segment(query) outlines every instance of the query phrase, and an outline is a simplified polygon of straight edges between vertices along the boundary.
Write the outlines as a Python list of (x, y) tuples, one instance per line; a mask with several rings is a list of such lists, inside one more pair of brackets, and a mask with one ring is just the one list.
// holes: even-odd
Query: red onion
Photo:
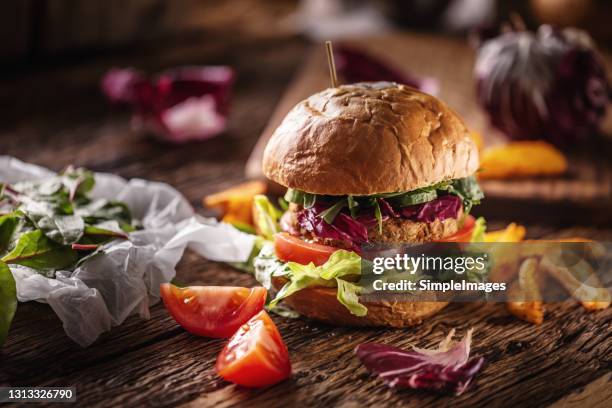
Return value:
[(611, 91), (603, 63), (588, 34), (575, 29), (557, 30), (543, 24), (536, 33), (525, 31), (511, 31), (483, 42), (478, 52), (475, 68), (475, 76), (477, 84), (477, 99), (490, 116), (492, 125), (504, 132), (509, 137), (515, 139), (545, 139), (561, 147), (567, 147), (571, 142), (597, 132), (610, 100)]

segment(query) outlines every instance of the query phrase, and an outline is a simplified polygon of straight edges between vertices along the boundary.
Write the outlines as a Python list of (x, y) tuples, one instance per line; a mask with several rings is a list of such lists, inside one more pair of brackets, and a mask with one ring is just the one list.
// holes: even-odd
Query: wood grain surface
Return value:
[[(609, 398), (601, 399), (602, 390), (610, 390), (612, 309), (589, 314), (573, 301), (550, 306), (544, 324), (536, 327), (511, 317), (502, 305), (454, 304), (420, 326), (404, 330), (336, 328), (301, 319), (274, 318), (289, 348), (294, 370), (292, 378), (274, 387), (250, 391), (224, 382), (214, 374), (214, 363), (224, 341), (194, 337), (180, 328), (159, 304), (152, 308), (150, 321), (132, 317), (86, 349), (79, 348), (64, 333), (59, 320), (46, 305), (34, 303), (20, 304), (7, 342), (0, 352), (0, 386), (76, 386), (78, 406), (114, 407), (169, 406), (261, 407), (314, 406), (466, 406), (593, 406), (610, 404)], [(19, 73), (0, 81), (4, 119), (0, 123), (0, 152), (58, 170), (71, 163), (100, 171), (113, 172), (125, 177), (141, 177), (170, 183), (183, 193), (201, 214), (211, 214), (199, 206), (202, 196), (244, 180), (244, 164), (284, 90), (304, 62), (309, 63), (308, 44), (297, 38), (251, 41), (231, 37), (222, 43), (201, 41), (158, 46), (154, 49), (141, 49)], [(108, 108), (99, 93), (97, 80), (110, 66), (136, 66), (154, 71), (176, 65), (219, 62), (234, 65), (239, 78), (235, 88), (230, 127), (226, 135), (204, 142), (174, 147), (130, 132), (128, 114)], [(353, 355), (354, 346), (365, 341), (379, 341), (399, 346), (433, 346), (453, 327), (462, 335), (470, 326), (475, 328), (473, 354), (485, 356), (487, 362), (473, 389), (459, 397), (389, 389), (368, 374)], [(178, 280), (189, 284), (250, 286), (256, 283), (250, 275), (204, 259), (188, 252), (178, 266)], [(564, 215), (571, 226), (544, 221), (526, 223), (530, 237), (578, 235), (612, 241), (612, 227), (604, 224), (593, 226), (584, 222), (588, 214), (569, 213)], [(515, 221), (523, 221), (525, 214), (512, 205), (505, 205), (502, 210)], [(491, 229), (504, 225), (505, 218), (490, 218)], [(439, 53), (453, 55), (441, 42)]]

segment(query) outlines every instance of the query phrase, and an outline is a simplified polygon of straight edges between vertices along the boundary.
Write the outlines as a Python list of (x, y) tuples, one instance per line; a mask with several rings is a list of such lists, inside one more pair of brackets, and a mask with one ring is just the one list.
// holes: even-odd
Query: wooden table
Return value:
[[(79, 406), (285, 406), (439, 406), (443, 405), (466, 406), (603, 406), (611, 404), (612, 341), (610, 336), (612, 309), (590, 314), (576, 304), (569, 302), (549, 308), (544, 325), (536, 327), (509, 316), (503, 305), (453, 304), (419, 327), (403, 330), (336, 328), (301, 319), (274, 318), (288, 346), (293, 363), (293, 378), (268, 389), (246, 390), (224, 382), (215, 375), (213, 366), (223, 341), (194, 337), (180, 328), (160, 305), (153, 307), (148, 322), (133, 316), (86, 349), (81, 349), (64, 334), (61, 324), (46, 304), (20, 304), (6, 345), (0, 351), (0, 385), (27, 386), (76, 386)], [(70, 163), (127, 177), (140, 177), (167, 182), (179, 189), (201, 213), (200, 197), (244, 180), (244, 164), (282, 93), (306, 54), (307, 44), (296, 38), (249, 40), (231, 38), (222, 43), (192, 41), (121, 53), (11, 74), (1, 81), (3, 119), (0, 123), (0, 152), (59, 170)], [(129, 133), (128, 114), (108, 109), (96, 86), (100, 75), (110, 67), (135, 65), (149, 70), (194, 63), (229, 63), (239, 71), (228, 134), (213, 140), (181, 146), (171, 146)], [(390, 390), (366, 372), (352, 353), (355, 346), (366, 341), (381, 341), (400, 346), (432, 346), (441, 340), (452, 327), (462, 334), (470, 327), (475, 327), (473, 354), (485, 356), (487, 362), (473, 389), (458, 398), (422, 392)], [(210, 285), (255, 285), (252, 276), (187, 253), (177, 269), (181, 282)], [(567, 214), (575, 228), (561, 231), (558, 224), (527, 225), (530, 236), (561, 235), (582, 235), (604, 240), (612, 239), (611, 225), (580, 227), (587, 214)], [(521, 213), (507, 207), (505, 212), (521, 222)], [(494, 228), (502, 222), (491, 218), (488, 223)]]

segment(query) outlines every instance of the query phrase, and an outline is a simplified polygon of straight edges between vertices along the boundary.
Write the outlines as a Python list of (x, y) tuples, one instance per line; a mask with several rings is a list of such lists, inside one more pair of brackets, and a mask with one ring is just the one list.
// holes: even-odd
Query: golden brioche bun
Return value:
[(409, 191), (445, 180), (471, 176), (478, 168), (478, 150), (462, 120), (449, 108), (437, 98), (406, 86), (393, 83), (378, 82), (346, 85), (324, 90), (297, 104), (288, 114), (269, 140), (263, 156), (263, 170), (266, 177), (283, 186), (317, 194), (338, 195), (368, 195), (380, 193)]

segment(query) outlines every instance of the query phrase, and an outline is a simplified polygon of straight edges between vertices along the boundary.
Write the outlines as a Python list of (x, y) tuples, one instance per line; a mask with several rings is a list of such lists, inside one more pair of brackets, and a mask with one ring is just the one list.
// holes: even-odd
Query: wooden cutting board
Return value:
[[(570, 152), (568, 174), (558, 178), (496, 181), (492, 180), (481, 182), (488, 199), (479, 208), (479, 213), (488, 217), (509, 218), (508, 207), (514, 207), (514, 213), (520, 212), (523, 221), (550, 221), (558, 224), (601, 223), (612, 224), (612, 146), (612, 140), (599, 139), (587, 148)], [(349, 40), (345, 42), (418, 77), (433, 77), (439, 81), (440, 89), (438, 96), (462, 116), (469, 128), (483, 134), (486, 146), (504, 143), (505, 139), (502, 134), (489, 126), (487, 117), (476, 102), (472, 72), (476, 53), (462, 40), (418, 34), (391, 34), (383, 36)], [(253, 151), (246, 168), (248, 178), (261, 178), (261, 159), (268, 139), (287, 113), (296, 103), (329, 86), (329, 75), (324, 48), (316, 44), (306, 55), (303, 66), (287, 89)], [(608, 70), (612, 72), (612, 56), (604, 55)], [(568, 218), (568, 213), (576, 214), (576, 218)], [(612, 128), (606, 123), (605, 128)], [(606, 122), (612, 122), (611, 117)]]

